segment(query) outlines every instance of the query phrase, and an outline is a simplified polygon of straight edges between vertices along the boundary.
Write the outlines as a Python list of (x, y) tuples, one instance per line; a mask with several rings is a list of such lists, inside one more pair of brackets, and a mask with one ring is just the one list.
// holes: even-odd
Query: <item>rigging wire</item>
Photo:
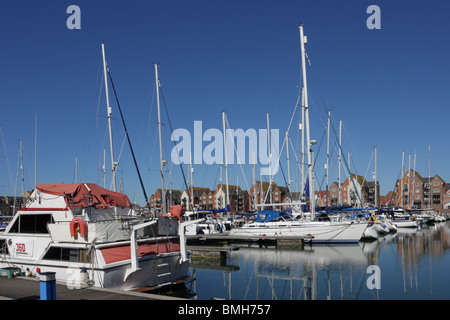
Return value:
[(108, 73), (116, 100), (120, 114), (124, 128), (126, 137), (127, 138), (130, 149), (136, 169), (141, 186), (144, 196), (144, 198), (149, 209), (150, 209), (150, 204), (142, 179), (137, 163), (128, 132), (123, 115), (115, 88), (109, 68), (108, 66), (107, 69)]
[[(171, 136), (173, 136), (173, 128), (170, 119), (164, 95), (161, 86), (158, 86), (160, 91), (163, 104), (166, 114), (169, 126), (171, 132)], [(189, 189), (185, 175), (179, 156), (178, 148), (176, 143), (175, 140), (172, 140), (174, 144), (178, 158), (180, 164), (180, 168), (185, 186), (187, 191)], [(190, 192), (187, 192), (189, 201), (189, 203), (192, 203), (192, 209), (194, 209), (194, 205), (193, 200), (191, 197)]]
[[(328, 112), (327, 109), (327, 105), (326, 103), (319, 85), (317, 79), (314, 69), (308, 56), (306, 50), (305, 51), (306, 59), (307, 59), (312, 75), (321, 99), (326, 112)], [(331, 127), (332, 130), (335, 138), (337, 139), (338, 136), (335, 129), (332, 121), (330, 121)], [(342, 158), (344, 162), (344, 167), (347, 167), (347, 169), (350, 173), (350, 167), (345, 157), (342, 157)], [(355, 190), (358, 191), (358, 190), (351, 174), (349, 174), (350, 179), (353, 185)], [(360, 203), (362, 203), (359, 192), (356, 192), (357, 196)], [(338, 145), (342, 152), (342, 145)]]

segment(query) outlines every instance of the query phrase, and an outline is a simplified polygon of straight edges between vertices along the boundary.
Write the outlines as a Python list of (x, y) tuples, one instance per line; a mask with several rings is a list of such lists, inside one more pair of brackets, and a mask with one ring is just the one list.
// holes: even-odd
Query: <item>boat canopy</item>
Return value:
[(284, 218), (290, 220), (293, 218), (286, 212), (284, 211), (276, 211), (268, 210), (264, 210), (259, 212), (255, 222), (269, 222), (276, 219), (280, 218)]
[(67, 206), (75, 208), (84, 208), (90, 206), (99, 209), (107, 209), (111, 206), (120, 207), (131, 207), (131, 203), (127, 195), (105, 189), (95, 184), (89, 183), (78, 183), (74, 184), (56, 183), (51, 183), (47, 184), (40, 184), (36, 185), (36, 189), (44, 193), (61, 196), (64, 196)]

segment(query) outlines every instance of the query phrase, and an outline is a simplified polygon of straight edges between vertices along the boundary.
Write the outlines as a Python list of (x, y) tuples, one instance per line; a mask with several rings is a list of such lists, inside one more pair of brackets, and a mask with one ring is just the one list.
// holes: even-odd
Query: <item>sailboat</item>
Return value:
[(309, 217), (309, 219), (295, 219), (283, 212), (277, 211), (262, 211), (256, 220), (245, 224), (239, 228), (235, 228), (230, 231), (230, 235), (238, 236), (281, 237), (303, 237), (310, 240), (315, 243), (358, 243), (363, 236), (368, 226), (366, 221), (353, 220), (343, 221), (319, 221), (315, 220), (314, 181), (314, 171), (311, 150), (311, 146), (313, 142), (310, 138), (310, 131), (308, 101), (308, 92), (307, 88), (305, 47), (306, 39), (303, 32), (303, 25), (299, 26), (302, 60), (303, 82), (303, 90), (304, 94), (303, 99), (304, 104), (307, 158), (309, 180), (310, 206), (310, 212), (304, 215)]

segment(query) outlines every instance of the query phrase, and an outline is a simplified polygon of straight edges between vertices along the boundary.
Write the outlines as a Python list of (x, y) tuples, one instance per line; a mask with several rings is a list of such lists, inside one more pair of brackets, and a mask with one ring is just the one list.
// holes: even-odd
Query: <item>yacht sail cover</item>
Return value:
[(73, 208), (79, 208), (91, 206), (100, 209), (106, 209), (111, 206), (120, 207), (131, 207), (131, 203), (127, 195), (105, 189), (95, 184), (89, 183), (63, 184), (65, 183), (51, 183), (49, 184), (40, 184), (36, 185), (36, 189), (42, 192), (54, 195), (64, 196), (67, 206)]

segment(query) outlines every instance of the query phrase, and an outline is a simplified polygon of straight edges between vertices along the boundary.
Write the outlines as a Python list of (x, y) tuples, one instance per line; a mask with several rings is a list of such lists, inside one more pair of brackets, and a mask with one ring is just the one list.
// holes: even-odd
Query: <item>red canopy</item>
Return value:
[(68, 207), (87, 207), (88, 205), (101, 209), (105, 209), (111, 206), (122, 207), (130, 207), (131, 203), (125, 194), (114, 192), (103, 188), (95, 184), (89, 183), (66, 184), (62, 183), (52, 183), (48, 184), (40, 184), (35, 187), (42, 192), (55, 195), (64, 195)]
[(185, 214), (184, 213), (184, 210), (182, 206), (183, 205), (175, 205), (171, 207), (170, 208), (170, 212), (171, 216), (176, 217), (177, 217), (180, 222), (182, 222), (181, 215)]

